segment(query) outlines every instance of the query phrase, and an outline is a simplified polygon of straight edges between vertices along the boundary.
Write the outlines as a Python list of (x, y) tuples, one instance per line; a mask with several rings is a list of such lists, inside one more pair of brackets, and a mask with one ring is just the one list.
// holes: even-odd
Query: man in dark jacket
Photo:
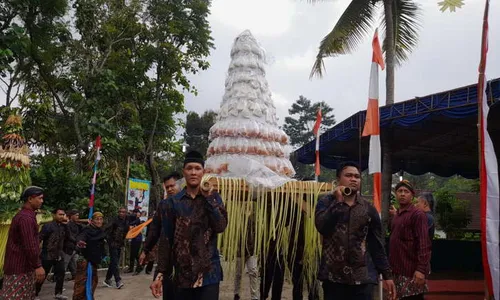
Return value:
[(74, 209), (69, 211), (67, 215), (69, 219), (67, 226), (67, 234), (65, 239), (63, 248), (64, 252), (64, 270), (70, 269), (71, 276), (70, 280), (74, 280), (76, 273), (76, 262), (78, 258), (78, 254), (76, 252), (76, 239), (82, 229), (82, 225), (78, 223), (79, 218), (79, 214), (78, 210)]
[[(67, 297), (62, 295), (65, 274), (64, 265), (64, 254), (63, 250), (64, 242), (66, 237), (67, 223), (65, 211), (61, 209), (55, 209), (53, 212), (53, 222), (44, 225), (41, 230), (40, 235), (40, 241), (42, 242), (41, 261), (47, 275), (53, 267), (54, 271), (54, 281), (56, 282), (55, 289), (55, 299), (67, 299)], [(36, 297), (40, 293), (43, 282), (36, 285)]]
[[(135, 262), (139, 260), (139, 252), (142, 244), (143, 238), (142, 233), (140, 233), (130, 241), (130, 250), (129, 265), (128, 270), (124, 273), (130, 273), (134, 272), (134, 268)], [(140, 219), (141, 215), (141, 211), (138, 209), (134, 209), (133, 212), (135, 215), (133, 219), (129, 224), (132, 227), (138, 226), (144, 222)], [(136, 270), (136, 274), (138, 274), (142, 271), (142, 267), (139, 263)]]
[(121, 280), (119, 266), (119, 261), (121, 253), (122, 248), (123, 248), (126, 235), (129, 229), (129, 222), (127, 219), (127, 212), (126, 208), (120, 208), (117, 216), (109, 226), (104, 230), (107, 234), (107, 239), (110, 255), (110, 264), (107, 273), (106, 278), (103, 283), (108, 287), (112, 287), (111, 277), (115, 277), (116, 288), (120, 289), (124, 285)]
[(92, 295), (94, 294), (98, 281), (98, 274), (97, 267), (106, 255), (105, 250), (105, 243), (106, 233), (102, 230), (103, 220), (103, 214), (99, 212), (93, 213), (91, 224), (83, 228), (76, 239), (79, 253), (80, 253), (77, 263), (77, 270), (74, 288), (73, 300), (86, 300), (86, 288), (88, 263), (90, 262), (92, 267)]

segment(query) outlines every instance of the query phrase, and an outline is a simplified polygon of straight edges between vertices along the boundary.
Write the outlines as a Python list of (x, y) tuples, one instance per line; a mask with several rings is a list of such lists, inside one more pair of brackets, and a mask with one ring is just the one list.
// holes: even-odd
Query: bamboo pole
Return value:
[(130, 156), (128, 156), (127, 161), (126, 177), (125, 188), (125, 193), (124, 200), (125, 208), (129, 207), (128, 206), (128, 186), (129, 182), (130, 164)]
[[(125, 185), (124, 206), (127, 210), (128, 212), (128, 191), (130, 167), (130, 160), (131, 162), (130, 156), (128, 156), (127, 161), (126, 177), (125, 180), (126, 180)], [(126, 259), (127, 249), (129, 249), (130, 248), (126, 246), (125, 248), (124, 246), (123, 256), (122, 254), (121, 261), (122, 269), (125, 268), (126, 263)], [(126, 242), (125, 245), (128, 245)]]

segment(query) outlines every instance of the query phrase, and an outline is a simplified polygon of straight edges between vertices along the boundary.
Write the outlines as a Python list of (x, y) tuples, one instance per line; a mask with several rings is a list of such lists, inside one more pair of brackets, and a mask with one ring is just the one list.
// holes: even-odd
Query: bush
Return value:
[(464, 234), (463, 230), (470, 224), (472, 218), (469, 207), (470, 205), (469, 201), (458, 199), (455, 193), (447, 189), (441, 189), (434, 194), (437, 201), (436, 210), (436, 215), (437, 213), (439, 227), (447, 234), (447, 239), (463, 238)]

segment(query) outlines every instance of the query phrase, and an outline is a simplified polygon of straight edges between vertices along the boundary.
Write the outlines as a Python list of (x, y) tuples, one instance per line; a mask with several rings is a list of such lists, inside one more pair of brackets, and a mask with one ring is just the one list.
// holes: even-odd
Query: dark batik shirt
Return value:
[(15, 215), (10, 225), (8, 238), (6, 246), (4, 269), (4, 274), (9, 275), (16, 275), (29, 273), (34, 271), (36, 268), (41, 267), (39, 240), (39, 228), (36, 220), (36, 216), (34, 210), (23, 209)]
[(217, 234), (222, 233), (227, 225), (227, 213), (220, 195), (215, 193), (206, 198), (199, 193), (194, 199), (184, 190), (172, 197), (161, 202), (157, 211), (161, 217), (162, 231), (167, 237), (168, 243), (159, 243), (158, 258), (158, 271), (164, 273), (168, 271), (168, 258), (166, 254), (169, 247), (172, 251), (172, 259), (175, 269), (175, 277), (176, 285), (180, 288), (191, 288), (205, 286), (219, 283), (222, 279), (222, 271), (219, 254), (217, 247)]
[(58, 260), (62, 259), (64, 254), (63, 249), (65, 240), (67, 233), (67, 229), (66, 225), (54, 221), (44, 225), (43, 226), (40, 233), (40, 240), (42, 243), (42, 251), (41, 256), (42, 260)]
[(83, 227), (82, 225), (72, 221), (69, 221), (67, 225), (67, 231), (63, 249), (66, 254), (71, 255), (76, 248), (76, 239)]
[(328, 194), (321, 197), (318, 201), (315, 213), (315, 221), (317, 229), (323, 237), (322, 255), (318, 278), (323, 281), (328, 281), (343, 284), (354, 285), (367, 283), (371, 282), (367, 266), (366, 255), (371, 255), (372, 260), (378, 272), (382, 274), (384, 279), (392, 279), (392, 274), (382, 242), (381, 223), (379, 215), (375, 208), (368, 202), (358, 197), (352, 206), (342, 202), (338, 202), (332, 194)]
[(123, 247), (126, 235), (129, 230), (129, 221), (127, 218), (123, 219), (116, 217), (113, 221), (105, 230), (107, 234), (107, 240), (110, 248), (119, 248)]
[(431, 241), (429, 238), (429, 233), (428, 220), (425, 213), (412, 205), (410, 205), (407, 209), (398, 211), (396, 215), (392, 218), (391, 227), (391, 232), (389, 248), (389, 260), (394, 273), (408, 277), (413, 277), (415, 271), (419, 271), (425, 275), (429, 275), (429, 270), (431, 254)]

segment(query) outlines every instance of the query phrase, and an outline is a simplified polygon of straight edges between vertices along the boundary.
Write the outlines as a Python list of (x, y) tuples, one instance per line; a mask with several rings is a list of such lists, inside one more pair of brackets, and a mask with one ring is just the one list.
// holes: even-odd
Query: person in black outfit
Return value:
[(98, 272), (97, 267), (106, 255), (105, 246), (106, 233), (102, 230), (103, 220), (103, 214), (99, 212), (93, 213), (91, 224), (83, 228), (76, 239), (77, 243), (77, 250), (79, 253), (77, 264), (77, 271), (75, 279), (73, 300), (86, 300), (86, 288), (88, 263), (90, 262), (92, 267), (92, 294), (93, 296), (98, 283)]
[(418, 200), (415, 206), (424, 212), (425, 212), (427, 218), (428, 224), (428, 234), (431, 241), (431, 243), (434, 238), (435, 232), (435, 222), (433, 213), (434, 211), (434, 205), (435, 201), (433, 196), (432, 193), (428, 192), (424, 192), (418, 196)]
[[(52, 267), (54, 270), (54, 281), (56, 282), (55, 289), (55, 299), (67, 299), (67, 297), (62, 295), (65, 274), (64, 265), (64, 255), (63, 248), (65, 239), (67, 234), (67, 230), (65, 222), (67, 222), (65, 211), (61, 209), (55, 209), (53, 212), (53, 222), (47, 224), (43, 226), (39, 236), (42, 246), (41, 257), (42, 263), (46, 276), (50, 271)], [(38, 295), (41, 290), (43, 282), (36, 284), (36, 295), (38, 298)]]
[[(134, 272), (134, 268), (135, 262), (139, 260), (139, 253), (142, 243), (143, 238), (141, 233), (140, 233), (130, 241), (130, 257), (128, 270), (124, 273), (130, 273)], [(132, 227), (138, 226), (144, 222), (140, 219), (141, 215), (141, 211), (138, 209), (134, 209), (133, 212), (135, 215), (133, 219), (129, 224)], [(136, 274), (139, 274), (142, 270), (142, 266), (138, 263), (136, 271)]]
[(67, 215), (70, 221), (67, 224), (67, 232), (63, 247), (64, 253), (64, 270), (70, 269), (71, 277), (70, 281), (75, 279), (76, 273), (76, 262), (78, 259), (78, 255), (76, 252), (76, 239), (83, 227), (82, 225), (78, 223), (79, 217), (79, 211), (74, 209), (69, 211)]
[(103, 282), (105, 286), (112, 287), (111, 277), (115, 277), (116, 288), (121, 289), (124, 285), (121, 280), (119, 266), (119, 261), (121, 253), (122, 248), (124, 245), (125, 238), (127, 233), (129, 229), (129, 221), (127, 218), (127, 212), (126, 208), (120, 208), (118, 215), (108, 227), (105, 230), (106, 233), (110, 256), (110, 264), (107, 273), (105, 281)]
[[(150, 252), (157, 252), (152, 249), (158, 248), (165, 243), (169, 243), (164, 234), (162, 234), (161, 218), (158, 211), (156, 211), (153, 217), (153, 221), (148, 226), (145, 243), (139, 261), (141, 265), (145, 262), (146, 258), (153, 254)], [(179, 192), (180, 188), (177, 182), (181, 177), (180, 173), (174, 172), (164, 178), (165, 198), (167, 199), (173, 196)], [(172, 280), (173, 267), (168, 274), (164, 274), (163, 287), (163, 300), (168, 299), (173, 299), (175, 296), (175, 287)], [(159, 270), (155, 270), (154, 277), (154, 281), (156, 278)]]
[(281, 299), (282, 291), (284, 283), (285, 271), (285, 264), (286, 262), (290, 270), (292, 270), (292, 285), (293, 283), (292, 299), (297, 300), (302, 299), (303, 295), (304, 280), (303, 273), (303, 259), (305, 242), (304, 219), (306, 216), (302, 210), (300, 213), (300, 223), (298, 229), (296, 226), (299, 216), (296, 211), (293, 219), (290, 217), (291, 209), (290, 210), (286, 224), (290, 230), (290, 235), (289, 240), (292, 241), (297, 238), (297, 247), (295, 250), (295, 258), (291, 254), (295, 243), (290, 243), (288, 251), (289, 255), (287, 263), (282, 254), (277, 252), (277, 245), (275, 240), (271, 240), (267, 258), (261, 258), (262, 261), (265, 261), (265, 266), (261, 280), (261, 299), (267, 299), (271, 290), (271, 300), (276, 300)]

